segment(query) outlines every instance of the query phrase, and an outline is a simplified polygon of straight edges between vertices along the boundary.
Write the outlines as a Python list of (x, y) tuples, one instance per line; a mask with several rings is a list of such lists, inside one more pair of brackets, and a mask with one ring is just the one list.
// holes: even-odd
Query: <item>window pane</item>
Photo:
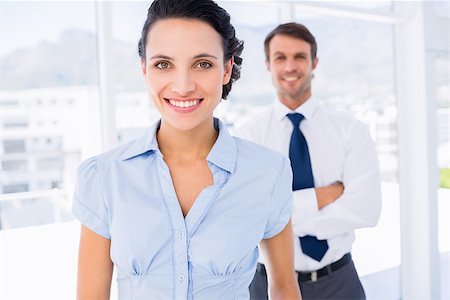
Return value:
[(3, 172), (4, 171), (27, 171), (28, 167), (27, 161), (25, 160), (8, 160), (10, 161), (3, 160), (1, 163)]
[(144, 129), (148, 127), (159, 118), (159, 113), (153, 106), (148, 94), (141, 74), (140, 63), (140, 58), (138, 54), (137, 47), (150, 2), (112, 2), (112, 20), (113, 48), (114, 74), (113, 78), (114, 84), (114, 97), (116, 105), (116, 122), (118, 143), (121, 144), (134, 139), (140, 136)]
[(4, 139), (3, 144), (4, 153), (7, 154), (23, 153), (26, 151), (25, 140), (5, 140)]
[(441, 295), (443, 299), (448, 298), (450, 292), (450, 288), (448, 284), (450, 264), (449, 260), (450, 242), (450, 222), (449, 218), (450, 206), (450, 117), (450, 53), (440, 53), (435, 60), (435, 74), (430, 74), (430, 76), (435, 76), (435, 89), (437, 100), (437, 154), (439, 173), (438, 206), (438, 242), (440, 255), (441, 277)]
[(29, 186), (27, 183), (24, 183), (20, 184), (14, 184), (4, 185), (3, 187), (3, 191), (5, 194), (8, 193), (15, 193), (26, 192), (29, 190)]
[(233, 85), (232, 90), (227, 100), (222, 102), (219, 106), (215, 114), (219, 117), (229, 126), (243, 122), (257, 112), (261, 107), (265, 107), (273, 102), (275, 98), (275, 93), (271, 83), (270, 74), (266, 71), (263, 43), (265, 36), (279, 23), (280, 7), (276, 4), (266, 3), (260, 2), (256, 4), (249, 1), (245, 2), (235, 2), (223, 1), (219, 3), (230, 13), (232, 23), (235, 27), (237, 37), (244, 41), (244, 50), (242, 54), (243, 61), (242, 65), (241, 78)]
[[(400, 263), (400, 228), (398, 178), (397, 109), (395, 93), (394, 46), (394, 29), (392, 25), (305, 13), (299, 7), (296, 11), (297, 21), (306, 25), (315, 36), (317, 41), (319, 62), (313, 82), (313, 94), (324, 103), (338, 110), (347, 111), (367, 125), (375, 142), (381, 171), (383, 207), (378, 225), (374, 228), (357, 230), (353, 253), (358, 271), (363, 280), (368, 298), (400, 298), (398, 267)], [(378, 243), (374, 251), (373, 240), (390, 240), (387, 244)], [(379, 285), (390, 286), (380, 291)], [(389, 283), (393, 277), (394, 284)]]
[(364, 1), (322, 1), (318, 4), (324, 4), (328, 6), (337, 8), (354, 10), (359, 11), (363, 11), (368, 13), (387, 14), (393, 14), (393, 9), (394, 1)]
[[(98, 119), (97, 62), (95, 26), (95, 2), (9, 2), (1, 1), (0, 6), (0, 37), (1, 41), (0, 54), (0, 163), (1, 167), (0, 194), (0, 224), (2, 229), (49, 223), (71, 219), (68, 209), (72, 196), (71, 192), (76, 168), (80, 164), (81, 157), (93, 152), (91, 148), (95, 145)], [(58, 196), (47, 193), (59, 192)], [(23, 23), (17, 20), (28, 20)]]

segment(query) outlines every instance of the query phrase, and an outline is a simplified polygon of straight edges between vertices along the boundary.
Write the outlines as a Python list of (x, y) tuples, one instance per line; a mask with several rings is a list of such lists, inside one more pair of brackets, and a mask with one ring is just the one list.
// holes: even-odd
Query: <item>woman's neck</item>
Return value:
[(164, 156), (165, 160), (170, 159), (171, 161), (175, 161), (188, 163), (200, 159), (205, 159), (213, 146), (218, 136), (218, 132), (214, 127), (214, 120), (211, 119), (190, 130), (186, 131), (180, 130), (175, 128), (168, 123), (161, 119), (161, 125), (159, 130), (157, 133), (157, 139), (160, 150)]

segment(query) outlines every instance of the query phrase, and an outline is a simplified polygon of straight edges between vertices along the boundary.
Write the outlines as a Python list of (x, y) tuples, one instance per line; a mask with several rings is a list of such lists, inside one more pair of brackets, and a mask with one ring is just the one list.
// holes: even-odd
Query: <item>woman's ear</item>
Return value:
[(234, 57), (232, 57), (226, 62), (225, 66), (225, 70), (223, 78), (223, 85), (225, 85), (229, 83), (231, 79), (232, 72), (234, 63)]
[(147, 74), (146, 65), (146, 60), (143, 58), (142, 57), (140, 62), (141, 64), (141, 73), (144, 78), (145, 78)]

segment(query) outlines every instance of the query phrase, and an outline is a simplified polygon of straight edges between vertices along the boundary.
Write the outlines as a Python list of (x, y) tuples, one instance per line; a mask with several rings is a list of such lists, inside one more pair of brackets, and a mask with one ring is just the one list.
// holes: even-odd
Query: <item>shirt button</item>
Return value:
[(179, 231), (178, 235), (180, 239), (183, 239), (184, 237), (184, 231)]
[(183, 282), (185, 278), (186, 277), (182, 274), (178, 275), (178, 280), (181, 282)]

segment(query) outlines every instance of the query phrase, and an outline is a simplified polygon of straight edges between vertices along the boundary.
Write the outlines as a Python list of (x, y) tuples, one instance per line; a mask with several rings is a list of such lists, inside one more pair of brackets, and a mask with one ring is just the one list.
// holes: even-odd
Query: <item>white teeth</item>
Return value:
[(298, 77), (285, 77), (285, 79), (284, 77), (285, 81), (294, 81), (298, 79)]
[(191, 107), (196, 105), (201, 101), (199, 100), (185, 101), (181, 101), (171, 100), (169, 99), (170, 104), (174, 105), (174, 106), (182, 108), (186, 108)]

